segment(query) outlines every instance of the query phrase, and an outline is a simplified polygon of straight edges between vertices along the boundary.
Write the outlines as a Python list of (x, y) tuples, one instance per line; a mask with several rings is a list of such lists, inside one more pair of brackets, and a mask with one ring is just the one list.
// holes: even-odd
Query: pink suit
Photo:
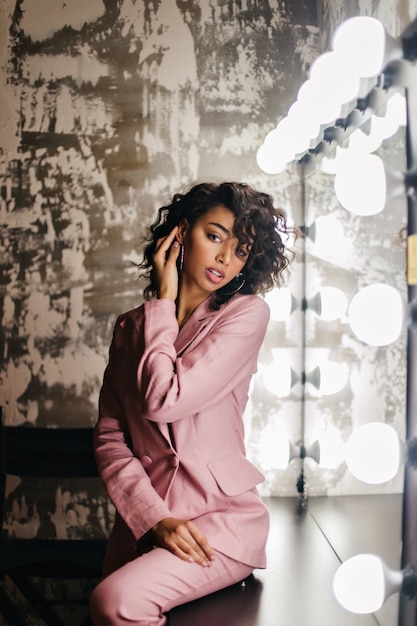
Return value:
[[(258, 354), (269, 318), (269, 307), (258, 296), (236, 295), (218, 311), (210, 310), (208, 299), (200, 305), (179, 331), (173, 302), (167, 299), (148, 301), (137, 309), (119, 317), (116, 324), (100, 397), (99, 416), (95, 431), (95, 449), (99, 471), (107, 491), (117, 510), (116, 522), (110, 538), (104, 569), (105, 578), (93, 593), (91, 607), (94, 624), (133, 624), (162, 626), (166, 621), (162, 614), (172, 607), (241, 580), (255, 568), (265, 567), (265, 546), (269, 525), (268, 513), (255, 487), (263, 480), (262, 474), (246, 459), (242, 415), (247, 401), (250, 379), (256, 370)], [(208, 568), (185, 562), (161, 547), (149, 551), (146, 534), (154, 524), (166, 517), (192, 519), (206, 536), (216, 555), (214, 564)]]

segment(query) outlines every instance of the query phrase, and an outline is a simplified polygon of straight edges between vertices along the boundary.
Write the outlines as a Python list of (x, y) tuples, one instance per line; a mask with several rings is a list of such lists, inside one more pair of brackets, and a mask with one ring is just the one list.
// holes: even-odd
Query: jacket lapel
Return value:
[(219, 312), (209, 309), (209, 299), (206, 300), (197, 307), (190, 317), (185, 323), (179, 332), (174, 344), (177, 352), (177, 356), (181, 356), (184, 352), (193, 342), (196, 338), (206, 327), (210, 319), (214, 317)]

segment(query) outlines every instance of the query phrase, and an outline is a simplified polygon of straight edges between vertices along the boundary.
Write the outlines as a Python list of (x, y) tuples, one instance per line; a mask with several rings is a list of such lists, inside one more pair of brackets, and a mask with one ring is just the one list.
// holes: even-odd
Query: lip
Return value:
[(225, 275), (223, 271), (217, 268), (213, 267), (210, 267), (206, 269), (206, 274), (209, 280), (215, 284), (218, 284), (223, 281)]

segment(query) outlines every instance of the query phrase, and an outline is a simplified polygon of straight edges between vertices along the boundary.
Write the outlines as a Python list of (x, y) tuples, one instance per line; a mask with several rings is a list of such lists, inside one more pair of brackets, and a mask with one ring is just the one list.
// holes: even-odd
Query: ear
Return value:
[(182, 244), (187, 233), (189, 229), (189, 224), (186, 218), (183, 218), (179, 224), (178, 228), (177, 237), (176, 235), (177, 241), (181, 244)]

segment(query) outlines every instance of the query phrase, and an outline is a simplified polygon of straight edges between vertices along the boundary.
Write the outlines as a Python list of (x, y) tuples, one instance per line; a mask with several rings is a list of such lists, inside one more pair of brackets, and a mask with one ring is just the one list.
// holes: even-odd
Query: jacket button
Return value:
[(177, 456), (172, 456), (171, 459), (171, 465), (175, 468), (179, 466), (179, 460)]

